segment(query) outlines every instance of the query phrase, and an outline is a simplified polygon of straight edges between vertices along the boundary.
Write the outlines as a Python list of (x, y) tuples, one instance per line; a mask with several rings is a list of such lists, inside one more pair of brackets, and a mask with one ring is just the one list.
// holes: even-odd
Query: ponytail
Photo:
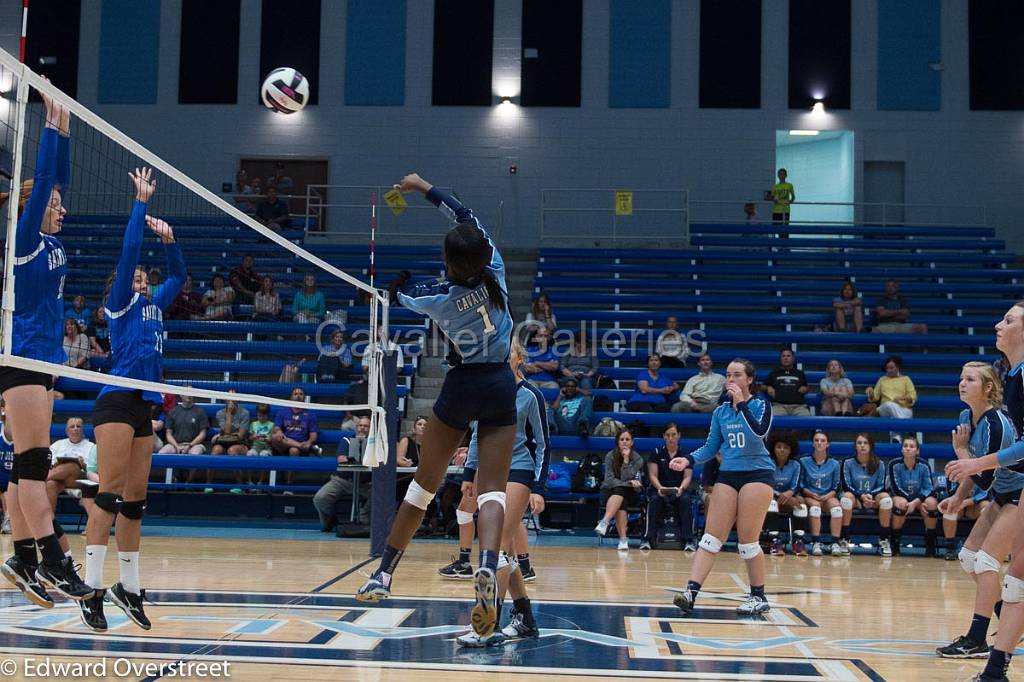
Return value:
[[(31, 194), (34, 184), (34, 179), (29, 179), (21, 183), (19, 191), (18, 212), (20, 216)], [(10, 192), (2, 192), (0, 195), (0, 208), (5, 206), (10, 197)]]
[(490, 270), (485, 268), (481, 275), (484, 284), (488, 294), (488, 302), (492, 308), (502, 311), (507, 311), (507, 303), (504, 291), (494, 275)]

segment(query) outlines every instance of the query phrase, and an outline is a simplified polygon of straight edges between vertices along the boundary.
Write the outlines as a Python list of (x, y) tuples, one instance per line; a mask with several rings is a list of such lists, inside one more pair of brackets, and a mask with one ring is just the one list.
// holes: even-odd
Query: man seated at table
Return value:
[[(331, 532), (337, 524), (336, 503), (342, 496), (351, 496), (353, 492), (353, 472), (346, 469), (346, 465), (361, 465), (371, 424), (370, 417), (364, 416), (357, 419), (355, 437), (343, 439), (338, 445), (337, 468), (331, 475), (329, 479), (317, 492), (313, 498), (313, 503), (318, 513), (321, 524), (321, 532)], [(358, 521), (362, 524), (369, 524), (369, 506), (366, 502), (369, 494), (369, 481), (363, 481), (358, 488), (361, 502)]]

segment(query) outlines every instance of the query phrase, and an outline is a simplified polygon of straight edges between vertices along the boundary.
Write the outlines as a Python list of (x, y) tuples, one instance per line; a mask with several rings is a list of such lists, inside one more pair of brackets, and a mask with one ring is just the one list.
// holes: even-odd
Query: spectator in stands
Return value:
[(556, 432), (563, 435), (575, 434), (584, 439), (589, 438), (593, 407), (593, 402), (592, 398), (580, 392), (575, 378), (564, 379), (560, 393), (551, 405), (553, 413)]
[[(273, 453), (270, 441), (274, 426), (274, 422), (270, 418), (270, 407), (266, 404), (258, 404), (257, 409), (257, 418), (250, 423), (249, 430), (250, 443), (247, 456), (269, 456)], [(268, 474), (264, 471), (251, 471), (248, 481), (250, 485), (263, 485)]]
[(670, 379), (661, 372), (661, 357), (655, 353), (649, 356), (647, 369), (636, 376), (636, 386), (634, 392), (627, 402), (627, 412), (669, 412), (673, 403), (669, 398), (678, 390), (678, 386)]
[[(306, 409), (293, 407), (291, 408), (282, 408), (275, 417), (275, 426), (271, 438), (271, 446), (275, 455), (306, 456), (319, 453), (319, 449), (316, 445), (319, 437), (319, 428), (316, 414)], [(291, 393), (291, 400), (295, 402), (303, 402), (306, 394), (302, 388), (296, 386)], [(293, 472), (287, 471), (285, 477), (285, 485), (291, 485)]]
[(293, 318), (295, 322), (303, 324), (320, 324), (326, 312), (326, 301), (323, 293), (317, 289), (315, 275), (308, 274), (304, 277), (302, 289), (294, 295), (292, 307)]
[[(795, 200), (795, 193), (793, 185), (787, 181), (788, 174), (786, 168), (780, 168), (777, 173), (778, 181), (774, 186), (771, 192), (773, 200), (772, 219), (772, 223), (788, 225), (790, 221), (791, 205)], [(780, 237), (786, 238), (789, 234), (780, 234)]]
[(671, 408), (671, 412), (692, 412), (709, 413), (714, 411), (718, 404), (726, 385), (726, 380), (724, 376), (713, 372), (713, 360), (709, 353), (705, 352), (698, 357), (698, 365), (700, 372), (687, 380), (680, 393), (679, 400)]
[(875, 324), (872, 331), (879, 333), (907, 333), (928, 334), (927, 324), (909, 322), (910, 314), (910, 309), (906, 300), (899, 292), (899, 283), (894, 279), (888, 279), (885, 284), (885, 295), (879, 299), (875, 309)]
[(91, 345), (87, 336), (83, 332), (75, 320), (70, 318), (64, 320), (64, 328), (63, 347), (67, 357), (63, 365), (68, 367), (88, 369), (88, 364)]
[[(204, 410), (196, 404), (193, 397), (188, 395), (178, 395), (178, 405), (170, 411), (165, 420), (164, 439), (166, 443), (159, 454), (179, 454), (202, 455), (207, 452), (205, 442), (209, 425), (209, 420)], [(192, 483), (199, 470), (193, 469), (188, 472), (186, 483)], [(205, 469), (204, 474), (207, 486), (211, 483), (211, 472)], [(212, 488), (206, 488), (203, 492), (213, 492)]]
[[(240, 182), (236, 182), (236, 187), (237, 195), (233, 198), (239, 210), (248, 215), (254, 215), (257, 205), (262, 200), (263, 188), (262, 179), (254, 177)], [(246, 171), (240, 171), (241, 174)]]
[[(313, 502), (321, 522), (321, 532), (330, 532), (337, 524), (337, 516), (335, 507), (339, 499), (344, 496), (351, 496), (353, 492), (353, 480), (351, 471), (345, 469), (345, 465), (358, 465), (362, 463), (362, 458), (371, 423), (370, 417), (366, 416), (359, 419), (356, 426), (356, 436), (343, 439), (339, 445), (337, 457), (337, 467), (328, 480), (314, 495)], [(369, 506), (363, 502), (360, 506), (359, 522), (366, 525), (369, 521)], [(361, 500), (366, 500), (369, 483), (361, 484), (359, 492)]]
[[(51, 445), (51, 455), (52, 467), (48, 473), (46, 483), (46, 492), (51, 509), (55, 510), (58, 496), (67, 489), (77, 489), (79, 485), (77, 481), (87, 477), (89, 468), (95, 471), (96, 463), (95, 444), (84, 436), (83, 420), (79, 417), (72, 417), (67, 420), (65, 428), (66, 438), (57, 441)], [(66, 552), (69, 548), (68, 541), (62, 535), (60, 539), (62, 547)], [(82, 505), (88, 507), (89, 502)]]
[(337, 328), (331, 335), (330, 345), (326, 348), (322, 348), (317, 361), (316, 379), (318, 383), (343, 383), (349, 380), (353, 359), (351, 348), (345, 342), (345, 331)]
[(804, 501), (807, 505), (812, 544), (812, 555), (819, 556), (823, 554), (821, 535), (822, 518), (826, 515), (829, 519), (832, 542), (831, 551), (832, 556), (849, 556), (848, 525), (844, 527), (842, 505), (840, 497), (841, 475), (841, 466), (839, 461), (829, 456), (830, 438), (826, 432), (818, 430), (812, 437), (812, 454), (801, 458), (801, 490)]
[[(348, 405), (363, 405), (368, 404), (369, 372), (369, 367), (367, 363), (362, 366), (362, 371), (360, 379), (350, 385), (343, 397), (342, 403)], [(347, 412), (341, 425), (341, 430), (354, 431), (358, 418), (370, 415), (370, 411), (365, 409)]]
[(758, 214), (756, 210), (756, 206), (754, 202), (746, 202), (743, 207), (746, 223), (756, 223), (760, 222)]
[[(842, 284), (840, 293), (833, 301), (833, 310), (834, 314), (833, 331), (838, 332), (845, 332), (852, 331), (859, 333), (863, 331), (863, 302), (859, 297), (852, 282), (847, 281)], [(852, 322), (852, 330), (850, 326)]]
[[(909, 419), (913, 417), (913, 407), (916, 402), (917, 396), (915, 386), (910, 378), (901, 374), (902, 358), (894, 355), (886, 359), (884, 366), (885, 375), (879, 378), (874, 387), (867, 388), (866, 393), (869, 402), (861, 410), (862, 416), (875, 416), (899, 419)], [(895, 438), (900, 438), (898, 433)]]
[(771, 398), (773, 413), (777, 415), (800, 416), (810, 416), (810, 411), (806, 403), (806, 394), (809, 389), (806, 376), (802, 370), (796, 368), (795, 354), (788, 348), (780, 351), (780, 366), (774, 369), (769, 375), (763, 386), (765, 393)]
[(90, 348), (93, 355), (99, 357), (109, 357), (111, 346), (109, 338), (109, 326), (106, 319), (103, 305), (100, 305), (92, 311), (90, 322), (85, 332), (90, 342)]
[(853, 416), (854, 412), (852, 400), (855, 390), (851, 380), (847, 378), (845, 370), (839, 360), (833, 358), (827, 365), (825, 375), (820, 382), (820, 393), (822, 408), (822, 415), (827, 416)]
[(627, 508), (637, 505), (639, 493), (642, 489), (643, 459), (635, 450), (633, 436), (629, 430), (624, 430), (618, 435), (616, 447), (607, 453), (604, 466), (605, 475), (601, 488), (602, 502), (605, 507), (605, 513), (595, 528), (595, 532), (602, 537), (606, 534), (611, 521), (614, 517), (619, 538), (618, 549), (624, 551), (629, 549), (627, 537), (628, 523)]
[(874, 440), (866, 433), (859, 433), (855, 440), (855, 456), (844, 461), (842, 469), (842, 478), (845, 491), (840, 501), (843, 512), (843, 524), (845, 536), (848, 537), (848, 529), (851, 524), (853, 511), (858, 509), (877, 513), (880, 525), (879, 550), (882, 556), (887, 557), (893, 556), (890, 541), (893, 503), (889, 493), (885, 491), (886, 483), (886, 470), (874, 450)]
[(165, 314), (167, 319), (178, 320), (189, 320), (201, 318), (203, 311), (203, 297), (197, 292), (193, 291), (193, 276), (189, 273), (181, 290), (172, 302)]
[(541, 292), (532, 304), (531, 310), (526, 319), (529, 327), (535, 329), (546, 328), (549, 332), (553, 334), (557, 328), (557, 322), (547, 293)]
[(66, 421), (65, 430), (66, 437), (53, 443), (50, 448), (51, 454), (51, 460), (54, 467), (59, 466), (63, 460), (78, 464), (78, 469), (85, 469), (85, 462), (90, 449), (94, 443), (84, 436), (84, 423), (82, 417), (71, 417)]
[(76, 295), (71, 305), (65, 307), (65, 319), (73, 319), (78, 323), (80, 330), (84, 332), (89, 325), (92, 313), (92, 310), (86, 307), (86, 298), (82, 295)]
[[(248, 410), (233, 400), (229, 400), (224, 407), (215, 414), (215, 421), (220, 432), (211, 438), (211, 455), (221, 455), (243, 456), (248, 453), (249, 447), (248, 434), (251, 420)], [(242, 470), (236, 470), (235, 474), (237, 487), (230, 489), (231, 494), (242, 494), (245, 483), (245, 476)], [(234, 389), (230, 389), (229, 393), (235, 393)]]
[[(771, 431), (765, 446), (775, 462), (773, 493), (773, 500), (769, 507), (769, 512), (790, 514), (794, 517), (802, 518), (807, 516), (808, 508), (800, 494), (801, 465), (798, 460), (799, 444), (794, 431)], [(773, 555), (785, 555), (784, 544), (780, 542), (776, 534), (771, 541), (769, 553)], [(794, 537), (789, 539), (793, 546), (793, 553), (800, 556), (802, 541)]]
[(261, 321), (276, 321), (280, 319), (281, 305), (280, 295), (274, 289), (274, 282), (271, 276), (262, 276), (260, 284), (260, 289), (255, 293), (254, 300), (254, 308), (253, 319)]
[(265, 185), (268, 189), (272, 187), (276, 189), (279, 193), (288, 195), (292, 193), (294, 189), (294, 182), (292, 178), (286, 175), (284, 164), (278, 161), (275, 165), (275, 170), (274, 175), (268, 178)]
[(205, 292), (201, 304), (204, 311), (199, 319), (224, 321), (232, 319), (232, 305), (234, 301), (234, 291), (226, 287), (224, 277), (218, 273), (212, 277), (211, 288)]
[(289, 225), (290, 221), (290, 216), (288, 207), (286, 202), (278, 197), (278, 193), (275, 187), (267, 187), (265, 193), (265, 198), (257, 204), (255, 216), (257, 220), (269, 228), (276, 230), (283, 229)]
[(155, 452), (160, 452), (165, 444), (163, 438), (165, 426), (165, 421), (166, 416), (163, 411), (163, 405), (152, 404), (151, 409), (151, 423), (154, 433), (154, 443), (153, 447)]
[(596, 353), (590, 349), (584, 334), (579, 334), (574, 337), (572, 350), (564, 357), (564, 364), (561, 369), (562, 380), (570, 378), (575, 380), (581, 392), (586, 396), (595, 387), (599, 378), (600, 362)]
[(687, 349), (685, 340), (678, 330), (678, 319), (675, 315), (666, 317), (665, 329), (660, 333), (656, 342), (656, 352), (660, 357), (664, 368), (684, 368), (686, 364)]
[(156, 298), (165, 284), (163, 281), (162, 273), (159, 268), (152, 268), (147, 273), (149, 289), (149, 298), (151, 301)]
[(254, 298), (261, 285), (262, 277), (254, 270), (254, 257), (250, 254), (245, 254), (242, 259), (241, 265), (230, 272), (230, 284), (235, 293), (235, 301), (240, 304), (248, 305), (254, 303)]
[(694, 543), (692, 499), (689, 492), (693, 474), (692, 469), (688, 467), (682, 472), (670, 468), (669, 463), (677, 457), (683, 457), (684, 453), (679, 448), (680, 429), (673, 423), (669, 423), (662, 432), (664, 445), (656, 449), (648, 461), (647, 467), (650, 484), (647, 505), (645, 536), (640, 550), (656, 548), (658, 541), (658, 530), (664, 510), (673, 509), (676, 513), (676, 519), (678, 526), (678, 538), (685, 552), (695, 552), (697, 547)]
[[(420, 415), (415, 419), (412, 433), (407, 435), (400, 440), (397, 445), (397, 462), (398, 466), (407, 467), (414, 467), (418, 466), (419, 460), (419, 453), (428, 418), (428, 417)], [(369, 423), (367, 423), (367, 430), (369, 427)]]
[(937, 526), (939, 516), (937, 499), (933, 495), (932, 471), (926, 463), (919, 461), (920, 445), (915, 435), (907, 434), (902, 437), (902, 460), (894, 460), (890, 463), (889, 488), (893, 503), (892, 534), (892, 549), (894, 557), (900, 555), (902, 529), (908, 516), (916, 513), (922, 518), (925, 528), (925, 557), (932, 557), (936, 555)]
[(560, 372), (560, 360), (551, 347), (550, 342), (552, 332), (545, 327), (540, 327), (534, 336), (535, 344), (527, 349), (528, 362), (523, 365), (524, 374), (529, 381), (540, 388), (559, 388), (556, 378)]

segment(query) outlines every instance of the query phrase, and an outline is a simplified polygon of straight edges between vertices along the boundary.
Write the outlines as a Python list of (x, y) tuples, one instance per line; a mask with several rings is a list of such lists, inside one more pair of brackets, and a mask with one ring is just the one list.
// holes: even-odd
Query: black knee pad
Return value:
[(893, 514), (897, 516), (901, 516), (901, 517), (906, 515), (906, 509), (901, 509), (897, 507), (894, 506), (892, 510)]
[(9, 485), (17, 485), (19, 481), (19, 468), (18, 464), (19, 460), (16, 456), (13, 461), (12, 466), (9, 477)]
[(142, 519), (146, 506), (144, 499), (137, 501), (122, 501), (120, 508), (120, 515), (126, 518), (134, 520), (138, 520)]
[(54, 518), (52, 525), (55, 537), (59, 539), (65, 535), (65, 532), (63, 528), (56, 518)]
[(926, 510), (927, 516), (931, 518), (940, 518), (943, 514), (937, 509), (932, 510)]
[(18, 476), (20, 480), (42, 481), (46, 482), (51, 465), (51, 453), (49, 448), (33, 448), (20, 453), (15, 456), (15, 461), (18, 468)]
[(116, 494), (105, 492), (98, 492), (95, 497), (95, 503), (97, 507), (112, 514), (117, 514), (118, 512), (120, 500)]
[(94, 485), (85, 485), (80, 488), (83, 499), (95, 499), (98, 494), (98, 486)]

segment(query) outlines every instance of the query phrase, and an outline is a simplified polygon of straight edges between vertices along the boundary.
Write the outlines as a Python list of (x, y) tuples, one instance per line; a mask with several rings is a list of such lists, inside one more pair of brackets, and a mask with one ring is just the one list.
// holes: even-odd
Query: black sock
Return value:
[(479, 556), (479, 564), (481, 568), (488, 568), (496, 573), (499, 556), (499, 553), (495, 551), (481, 550)]
[(388, 544), (386, 546), (382, 556), (380, 565), (375, 576), (380, 578), (386, 587), (390, 587), (391, 579), (405, 550), (400, 550)]
[(64, 553), (55, 534), (51, 534), (45, 537), (37, 539), (36, 542), (42, 556), (43, 563), (53, 566), (58, 566), (62, 564), (65, 558)]
[(1001, 618), (1001, 612), (1003, 605), (1003, 601), (999, 599), (996, 603), (993, 610), (997, 618)]
[(530, 556), (528, 552), (524, 554), (517, 554), (516, 559), (519, 565), (521, 570), (524, 574), (529, 572), (531, 567), (530, 560)]
[(820, 535), (813, 535), (812, 538), (812, 543), (816, 544), (821, 542), (820, 541), (821, 537)]
[(975, 613), (972, 618), (971, 624), (968, 632), (967, 637), (975, 642), (985, 643), (987, 639), (987, 635), (991, 618)]
[(536, 628), (536, 624), (532, 610), (532, 606), (528, 597), (522, 597), (524, 598), (515, 599), (513, 603), (517, 611), (522, 615), (524, 624), (531, 628)]
[(695, 593), (699, 592), (702, 586), (701, 583), (692, 580), (688, 581), (686, 589)]
[(24, 564), (33, 570), (38, 567), (39, 562), (38, 555), (36, 548), (36, 543), (34, 539), (30, 538), (28, 539), (15, 541), (14, 546), (15, 556)]
[(466, 548), (460, 547), (459, 552), (459, 557), (458, 559), (460, 563), (469, 563), (470, 560), (471, 548)]
[(998, 679), (1005, 676), (1012, 658), (1012, 654), (1008, 653), (992, 648), (985, 668), (982, 674), (983, 676)]
[(757, 597), (763, 599), (765, 598), (764, 585), (755, 586), (751, 585), (750, 588), (750, 596)]
[(883, 527), (881, 528), (879, 537), (880, 541), (889, 540), (891, 533), (890, 528)]
[(843, 540), (849, 540), (849, 526), (843, 526), (841, 532), (840, 538)]

